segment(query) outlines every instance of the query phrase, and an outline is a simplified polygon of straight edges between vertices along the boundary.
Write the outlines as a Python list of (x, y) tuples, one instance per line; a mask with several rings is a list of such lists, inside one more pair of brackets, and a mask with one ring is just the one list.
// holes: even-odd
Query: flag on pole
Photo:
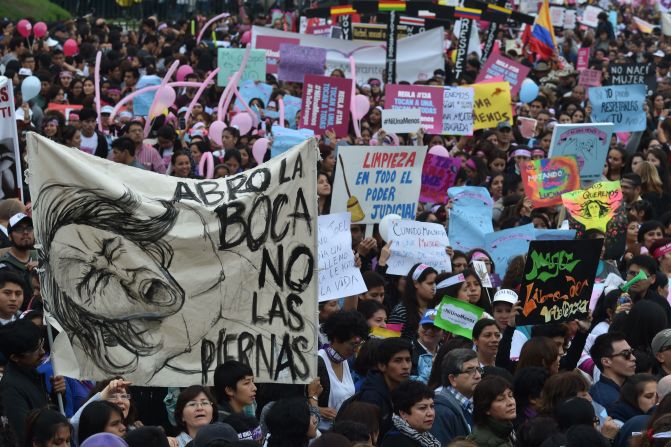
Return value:
[(464, 18), (462, 19), (480, 20), (482, 10), (477, 9), (473, 8), (459, 7), (455, 7), (454, 18), (459, 19)]
[(634, 16), (633, 19), (635, 24), (641, 33), (652, 34), (654, 26), (654, 25), (644, 20)]
[(378, 11), (406, 11), (406, 1), (389, 0), (385, 0), (378, 3)]
[(354, 14), (357, 12), (356, 11), (352, 6), (348, 5), (345, 5), (341, 6), (334, 6), (330, 8), (330, 14), (333, 16), (345, 15), (350, 14)]
[(410, 17), (406, 16), (401, 16), (399, 19), (399, 25), (414, 26), (425, 26), (425, 19), (423, 18)]
[(530, 50), (538, 55), (538, 59), (545, 60), (550, 59), (557, 51), (557, 46), (554, 32), (554, 28), (551, 21), (548, 0), (544, 0), (538, 15), (535, 20), (531, 33), (527, 33), (524, 37), (528, 39)]

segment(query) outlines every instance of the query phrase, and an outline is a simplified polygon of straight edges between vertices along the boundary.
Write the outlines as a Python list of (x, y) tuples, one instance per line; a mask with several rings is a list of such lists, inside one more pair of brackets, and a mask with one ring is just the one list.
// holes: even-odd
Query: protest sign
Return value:
[(492, 212), (493, 202), (487, 189), (483, 187), (466, 186), (448, 188), (448, 196), (452, 201), (452, 207), (449, 212), (448, 238), (452, 243), (454, 249), (466, 252), (472, 249), (483, 247), (485, 234), (493, 232), (492, 219)]
[(385, 77), (384, 81), (387, 85), (396, 83), (396, 62), (397, 48), (398, 34), (399, 16), (395, 10), (390, 10), (388, 16), (388, 20), (386, 34), (386, 56)]
[[(272, 86), (257, 81), (249, 80), (239, 82), (239, 92), (243, 99), (251, 106), (250, 102), (256, 98), (260, 99), (264, 105), (268, 104), (272, 91)], [(236, 105), (242, 110), (244, 106), (242, 104), (239, 99), (236, 98)]]
[(304, 83), (304, 77), (309, 74), (316, 75), (323, 75), (326, 58), (326, 49), (320, 48), (288, 44), (284, 43), (280, 45), (280, 58), (279, 63), (278, 78), (283, 81)]
[(611, 220), (622, 204), (622, 193), (619, 181), (607, 181), (596, 183), (586, 190), (578, 190), (563, 194), (562, 199), (564, 205), (572, 217), (582, 224), (588, 229), (595, 228), (605, 233), (608, 222)]
[(425, 159), (422, 172), (422, 183), (419, 200), (424, 202), (435, 203), (447, 203), (447, 190), (455, 184), (457, 174), (461, 166), (461, 158), (444, 157), (428, 153)]
[(590, 48), (588, 47), (578, 49), (578, 54), (577, 58), (576, 69), (580, 71), (589, 68)]
[(601, 86), (601, 78), (602, 74), (601, 70), (584, 69), (580, 71), (578, 84), (583, 86), (590, 87)]
[(271, 148), (271, 156), (275, 157), (285, 152), (294, 146), (295, 146), (315, 135), (313, 130), (307, 129), (293, 129), (277, 125), (273, 125), (271, 130), (273, 137)]
[(355, 259), (352, 250), (352, 243), (350, 227), (351, 217), (349, 213), (339, 213), (318, 216), (318, 257), (319, 279), (319, 302), (342, 298), (366, 292), (367, 288), (364, 282), (360, 271), (355, 265)]
[(442, 130), (443, 91), (440, 87), (413, 85), (402, 85), (390, 84), (385, 87), (385, 108), (397, 110), (414, 109), (420, 109), (422, 126), (426, 131), (426, 133), (436, 134), (440, 134)]
[(644, 84), (647, 88), (647, 96), (651, 96), (657, 89), (657, 80), (655, 66), (651, 63), (635, 63), (617, 64), (613, 63), (608, 66), (611, 85)]
[(572, 30), (576, 28), (576, 22), (577, 18), (576, 11), (571, 9), (566, 9), (564, 13), (564, 19), (563, 28), (568, 30)]
[[(298, 39), (300, 45), (322, 48), (327, 49), (326, 72), (330, 73), (336, 69), (342, 70), (351, 79), (349, 56), (354, 57), (356, 64), (356, 78), (357, 84), (365, 84), (370, 78), (383, 79), (386, 57), (386, 52), (383, 43), (357, 40), (344, 40), (332, 39), (325, 37), (287, 32), (265, 27), (254, 26), (252, 34), (252, 48), (259, 48), (256, 42), (262, 37), (277, 37)], [(444, 42), (444, 33), (442, 28), (436, 28), (404, 38), (398, 40), (397, 51), (397, 67), (396, 72), (398, 80), (413, 82), (418, 79), (429, 79), (437, 68), (444, 69), (444, 59), (443, 54)]]
[(328, 129), (332, 129), (338, 137), (346, 137), (348, 133), (351, 99), (352, 79), (310, 75), (306, 75), (303, 87), (302, 106), (302, 113), (299, 127), (312, 130), (321, 135)]
[(352, 215), (352, 222), (367, 224), (378, 223), (386, 214), (396, 214), (405, 219), (415, 219), (417, 202), (421, 185), (421, 174), (427, 147), (405, 146), (340, 146), (338, 152), (338, 167), (335, 171), (334, 185), (330, 212), (340, 212), (349, 211)]
[(613, 127), (612, 123), (580, 123), (578, 124), (559, 124), (554, 127), (550, 146), (549, 157), (572, 156), (576, 159), (580, 172), (580, 177), (583, 184), (600, 180), (609, 148)]
[(580, 187), (580, 177), (578, 168), (575, 157), (571, 156), (562, 156), (550, 158), (527, 161), (522, 168), (521, 176), (524, 183), (525, 194), (532, 202), (535, 208), (539, 208), (557, 205), (562, 203), (561, 194), (572, 191)]
[(535, 239), (535, 233), (533, 224), (528, 224), (485, 234), (484, 239), (484, 247), (490, 255), (496, 267), (497, 272), (501, 275), (505, 275), (510, 261), (513, 257), (527, 253), (529, 242)]
[[(387, 42), (387, 25), (382, 23), (352, 23), (352, 33), (353, 39), (366, 41)], [(398, 26), (397, 35), (399, 39), (407, 36), (408, 34), (405, 26)]]
[(23, 202), (21, 158), (16, 121), (12, 81), (3, 76), (0, 79), (0, 147), (2, 147), (2, 151), (0, 155), (2, 162), (0, 165), (0, 198), (4, 199), (15, 198), (20, 198)]
[(407, 220), (394, 220), (389, 231), (389, 242), (392, 246), (391, 255), (387, 262), (387, 273), (393, 275), (407, 275), (414, 265), (418, 263), (423, 263), (434, 268), (439, 272), (451, 272), (451, 262), (445, 251), (446, 247), (449, 246), (449, 241), (444, 227), (440, 224)]
[(421, 120), (421, 113), (420, 109), (382, 109), (382, 128), (385, 132), (396, 133), (415, 133), (422, 127)]
[(280, 51), (280, 44), (291, 44), (296, 45), (300, 44), (300, 38), (295, 38), (283, 36), (271, 36), (259, 35), (255, 40), (256, 42), (254, 48), (266, 50), (266, 69), (267, 73), (277, 74), (279, 69)]
[(646, 129), (646, 115), (643, 111), (643, 106), (645, 102), (647, 86), (638, 84), (640, 85), (629, 85), (598, 87), (593, 87), (589, 89), (589, 98), (592, 105), (592, 111), (591, 116), (592, 122), (599, 123), (613, 123), (615, 132), (628, 132), (641, 131)]
[[(218, 67), (220, 70), (217, 76), (217, 85), (221, 87), (227, 85), (229, 79), (239, 70), (244, 57), (245, 49), (229, 48), (218, 48)], [(252, 50), (244, 71), (239, 81), (250, 80), (255, 80), (265, 82), (266, 78), (266, 58), (264, 50)]]
[(602, 239), (562, 241), (531, 241), (525, 267), (520, 296), (522, 303), (522, 313), (515, 318), (518, 325), (528, 325), (558, 323), (587, 317), (590, 297), (603, 242)]
[(502, 76), (505, 81), (509, 82), (512, 95), (516, 95), (521, 87), (522, 82), (530, 72), (530, 68), (520, 63), (506, 57), (498, 53), (493, 53), (488, 59), (485, 64), (481, 69), (476, 80), (476, 84), (488, 79), (497, 78)]
[(598, 14), (604, 11), (602, 9), (591, 5), (587, 5), (583, 11), (583, 14), (581, 19), (581, 23), (588, 26), (593, 28), (597, 28), (598, 24)]
[(446, 296), (436, 308), (435, 326), (453, 334), (462, 336), (472, 340), (472, 331), (475, 324), (482, 316), (484, 310), (478, 306)]
[(442, 127), (442, 133), (450, 135), (472, 135), (473, 131), (473, 115), (474, 89), (471, 87), (452, 87), (446, 86), (443, 90), (443, 104)]
[(28, 156), (31, 172), (30, 190), (33, 201), (33, 219), (41, 264), (42, 293), (52, 314), (64, 330), (58, 337), (66, 336), (80, 372), (78, 379), (99, 380), (119, 375), (136, 385), (180, 387), (195, 383), (212, 384), (215, 367), (226, 360), (235, 359), (249, 365), (259, 382), (308, 383), (316, 375), (317, 359), (317, 227), (316, 166), (318, 150), (314, 139), (263, 165), (223, 179), (201, 180), (165, 176), (109, 161), (55, 143), (32, 132), (28, 136)]
[(521, 135), (525, 138), (532, 138), (534, 137), (537, 124), (537, 120), (532, 118), (517, 116), (517, 122)]
[(480, 280), (482, 287), (489, 288), (494, 287), (489, 273), (488, 272), (487, 264), (483, 261), (473, 260), (471, 262), (474, 270), (478, 276)]
[(551, 22), (554, 27), (563, 27), (564, 23), (565, 8), (561, 7), (551, 6), (549, 9)]
[(511, 101), (510, 86), (508, 82), (487, 82), (472, 85), (474, 92), (474, 106), (473, 110), (474, 122), (474, 130), (491, 128), (495, 128), (501, 122), (507, 121), (512, 124), (512, 108)]
[(534, 233), (535, 233), (535, 240), (571, 240), (575, 239), (576, 235), (576, 230), (549, 229), (545, 229), (537, 228)]
[(454, 63), (453, 70), (454, 78), (459, 81), (461, 80), (465, 72), (468, 55), (468, 49), (471, 36), (471, 30), (473, 26), (473, 20), (466, 18), (460, 18), (458, 22), (459, 30), (458, 34), (454, 33), (458, 36), (457, 44), (455, 51)]

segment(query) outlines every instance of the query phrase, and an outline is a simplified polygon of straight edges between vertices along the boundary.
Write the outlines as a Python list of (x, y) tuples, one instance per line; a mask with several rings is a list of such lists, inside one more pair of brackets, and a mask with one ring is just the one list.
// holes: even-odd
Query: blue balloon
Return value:
[(41, 83), (40, 79), (35, 76), (30, 76), (25, 78), (22, 82), (21, 86), (22, 98), (25, 103), (39, 95), (41, 88)]
[(539, 93), (539, 88), (537, 84), (533, 80), (529, 79), (525, 79), (522, 83), (519, 93), (519, 97), (522, 102), (527, 104), (536, 99)]

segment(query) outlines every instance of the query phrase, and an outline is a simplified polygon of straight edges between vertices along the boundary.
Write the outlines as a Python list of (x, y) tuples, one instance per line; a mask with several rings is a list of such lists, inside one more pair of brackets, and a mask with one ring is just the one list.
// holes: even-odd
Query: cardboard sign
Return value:
[(455, 335), (459, 335), (472, 340), (472, 331), (475, 324), (482, 316), (484, 310), (478, 306), (446, 296), (436, 308), (435, 326), (440, 328)]
[(461, 166), (461, 158), (444, 157), (428, 153), (426, 156), (422, 172), (422, 183), (419, 200), (424, 202), (435, 203), (447, 203), (447, 192), (450, 187), (454, 186), (457, 174)]
[(581, 23), (585, 25), (593, 28), (597, 28), (598, 24), (598, 14), (604, 11), (600, 8), (589, 5), (584, 9), (582, 17)]
[(386, 214), (398, 214), (404, 219), (414, 220), (421, 184), (421, 174), (427, 147), (411, 146), (340, 146), (338, 153), (338, 162), (335, 174), (331, 209), (332, 213), (348, 211), (352, 214), (352, 222), (366, 224), (378, 223)]
[(576, 65), (576, 69), (580, 71), (589, 68), (590, 48), (588, 47), (585, 48), (580, 48), (578, 51), (577, 61)]
[[(239, 70), (244, 57), (245, 49), (227, 48), (218, 48), (218, 67), (221, 69), (217, 75), (217, 85), (221, 87), (227, 85), (229, 79)], [(266, 56), (264, 50), (251, 50), (250, 56), (244, 71), (239, 81), (249, 80), (253, 80), (265, 82), (266, 78)]]
[(452, 202), (452, 207), (449, 212), (448, 236), (454, 249), (466, 252), (475, 248), (481, 248), (484, 244), (484, 235), (493, 232), (492, 217), (493, 201), (487, 189), (483, 187), (466, 186), (448, 188), (448, 195)]
[(271, 156), (274, 157), (280, 155), (288, 150), (292, 147), (301, 143), (302, 142), (307, 140), (315, 134), (311, 129), (297, 129), (297, 130), (277, 125), (272, 125), (272, 134), (273, 138), (271, 146)]
[(564, 12), (564, 19), (563, 28), (572, 30), (576, 28), (577, 15), (575, 10), (567, 9)]
[(622, 204), (622, 193), (619, 181), (608, 181), (596, 183), (586, 190), (578, 190), (563, 194), (562, 199), (564, 205), (574, 219), (583, 224), (586, 229), (596, 228), (605, 233), (608, 222), (612, 219)]
[(529, 242), (535, 239), (535, 230), (532, 223), (528, 224), (488, 233), (484, 237), (484, 246), (492, 258), (495, 264), (497, 272), (501, 275), (505, 275), (510, 261), (514, 257), (526, 253), (528, 249)]
[(403, 85), (391, 84), (386, 86), (385, 91), (385, 108), (398, 110), (413, 109), (419, 109), (421, 112), (421, 118), (422, 126), (429, 134), (441, 134), (442, 128), (443, 92), (442, 88), (429, 86), (411, 85)]
[(360, 271), (355, 265), (354, 255), (352, 251), (352, 243), (350, 227), (351, 217), (349, 213), (338, 213), (318, 216), (318, 257), (319, 279), (319, 302), (342, 298), (366, 292), (367, 288), (364, 282)]
[(445, 228), (440, 224), (407, 220), (396, 220), (391, 222), (391, 227), (389, 231), (389, 241), (392, 245), (391, 254), (387, 264), (387, 273), (393, 275), (407, 275), (414, 265), (418, 263), (423, 263), (434, 268), (439, 272), (451, 272), (451, 261), (445, 250), (449, 243)]
[(421, 118), (421, 113), (420, 109), (382, 109), (382, 127), (386, 132), (398, 134), (399, 133), (415, 133), (422, 127)]
[(551, 22), (554, 27), (563, 27), (564, 23), (565, 8), (561, 7), (551, 6), (549, 9)]
[(593, 87), (589, 89), (589, 97), (592, 104), (592, 112), (591, 114), (592, 122), (599, 123), (614, 123), (614, 131), (621, 132), (628, 132), (641, 131), (646, 129), (646, 115), (643, 111), (647, 90), (645, 85), (637, 84), (639, 85), (630, 85), (599, 87)]
[(511, 124), (513, 115), (511, 102), (510, 85), (508, 82), (494, 82), (490, 83), (482, 83), (471, 85), (474, 89), (474, 130), (483, 129), (494, 128), (501, 122), (507, 121)]
[(601, 86), (601, 78), (602, 74), (601, 70), (584, 69), (580, 71), (578, 84), (584, 86), (588, 87), (592, 87)]
[(316, 75), (323, 75), (326, 61), (326, 49), (298, 45), (284, 44), (280, 44), (280, 56), (278, 78), (283, 81), (304, 83), (304, 77), (309, 74)]
[(443, 90), (443, 100), (442, 133), (449, 135), (472, 135), (473, 131), (473, 115), (474, 89), (471, 87), (452, 87), (446, 86)]
[(279, 69), (280, 51), (280, 44), (286, 44), (299, 45), (301, 41), (297, 38), (274, 36), (268, 36), (260, 35), (255, 37), (256, 43), (254, 48), (266, 50), (266, 69), (267, 73), (277, 74)]
[(613, 127), (612, 123), (601, 123), (597, 124), (589, 123), (579, 124), (559, 124), (555, 126), (552, 136), (549, 157), (572, 156), (576, 159), (580, 172), (580, 178), (583, 183), (598, 181), (601, 177), (604, 165), (609, 148)]
[(528, 325), (558, 323), (587, 317), (592, 288), (603, 242), (602, 238), (589, 240), (563, 241), (535, 241), (531, 242), (525, 266), (523, 281), (520, 296), (522, 300), (522, 313), (515, 318), (518, 325)]
[(352, 80), (345, 78), (330, 77), (307, 75), (303, 84), (302, 111), (299, 127), (313, 130), (318, 134), (322, 134), (329, 129), (333, 129), (337, 137), (346, 137), (348, 133), (351, 100)]
[(547, 159), (532, 160), (525, 163), (522, 169), (522, 176), (526, 196), (532, 201), (534, 207), (539, 208), (557, 205), (562, 203), (561, 194), (578, 189), (580, 186), (580, 177), (578, 168), (575, 157), (569, 156), (561, 156)]
[(530, 138), (534, 137), (536, 129), (537, 124), (537, 120), (532, 118), (524, 117), (517, 117), (517, 121), (521, 135), (525, 138)]
[(510, 83), (511, 93), (513, 96), (518, 93), (522, 83), (529, 73), (531, 68), (497, 53), (493, 53), (488, 59), (480, 71), (476, 81), (478, 83), (488, 79), (496, 78), (502, 76), (504, 80)]
[(609, 69), (610, 85), (644, 84), (647, 88), (647, 96), (653, 95), (657, 88), (657, 80), (655, 66), (651, 63), (644, 64), (638, 63), (629, 63), (625, 64), (609, 64)]

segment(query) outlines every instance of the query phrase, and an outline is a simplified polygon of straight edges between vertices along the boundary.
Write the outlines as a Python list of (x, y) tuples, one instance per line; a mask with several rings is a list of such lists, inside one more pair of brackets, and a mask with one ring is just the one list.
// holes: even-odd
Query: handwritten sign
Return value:
[(576, 67), (577, 70), (583, 70), (589, 67), (590, 50), (589, 46), (584, 48), (579, 48), (578, 53)]
[(473, 84), (474, 92), (474, 106), (473, 110), (474, 116), (474, 130), (492, 128), (494, 128), (501, 122), (507, 121), (512, 123), (512, 112), (510, 83), (506, 82), (493, 82), (485, 83)]
[(529, 242), (535, 239), (535, 233), (533, 224), (528, 224), (488, 233), (484, 237), (484, 246), (492, 258), (496, 266), (496, 270), (500, 275), (504, 275), (507, 270), (510, 260), (514, 257), (526, 253), (528, 249)]
[(572, 191), (580, 187), (580, 179), (579, 172), (575, 157), (569, 156), (562, 156), (546, 159), (532, 160), (525, 163), (522, 169), (522, 176), (526, 196), (530, 199), (535, 207), (539, 208), (557, 205), (562, 203), (561, 194)]
[(605, 233), (608, 222), (612, 219), (620, 207), (622, 202), (622, 193), (619, 181), (597, 182), (586, 190), (576, 190), (562, 195), (562, 201), (572, 217), (586, 227), (586, 229), (596, 228)]
[(280, 57), (278, 74), (278, 78), (283, 81), (304, 83), (304, 76), (310, 74), (323, 76), (326, 62), (326, 49), (320, 48), (288, 44), (284, 43), (280, 45)]
[(302, 113), (299, 127), (313, 130), (319, 134), (323, 134), (326, 130), (331, 129), (335, 131), (336, 136), (341, 137), (347, 136), (349, 123), (352, 79), (310, 75), (306, 75), (303, 87), (302, 106)]
[(449, 135), (472, 135), (473, 131), (473, 115), (474, 89), (471, 87), (450, 87), (448, 86), (443, 88), (443, 112), (442, 133)]
[(367, 288), (364, 282), (360, 271), (355, 265), (350, 229), (351, 217), (349, 213), (338, 213), (318, 216), (318, 257), (319, 279), (319, 302), (342, 298), (366, 292)]
[(522, 312), (516, 319), (516, 323), (521, 325), (547, 324), (586, 318), (594, 280), (603, 242), (602, 238), (588, 240), (562, 241), (533, 241), (530, 245), (525, 267), (521, 291), (522, 305)]
[(517, 116), (517, 123), (522, 137), (527, 138), (532, 138), (535, 134), (537, 124), (537, 120), (532, 118)]
[(386, 132), (397, 133), (412, 133), (416, 132), (422, 127), (421, 120), (421, 113), (420, 109), (382, 109), (382, 127)]
[(580, 71), (579, 78), (579, 85), (590, 87), (601, 86), (601, 78), (602, 74), (601, 70), (585, 69)]
[(392, 222), (389, 234), (389, 243), (393, 241), (391, 255), (388, 261), (387, 273), (394, 275), (407, 275), (414, 265), (421, 262), (434, 268), (439, 272), (451, 272), (451, 262), (445, 251), (446, 247), (450, 245), (445, 228), (440, 224), (407, 220), (397, 220)]
[(338, 152), (338, 164), (335, 173), (331, 212), (340, 212), (349, 211), (352, 215), (352, 222), (367, 224), (378, 223), (386, 214), (396, 214), (405, 219), (415, 219), (417, 205), (421, 184), (421, 174), (427, 147), (405, 146), (392, 147), (386, 146), (341, 146)]
[(589, 89), (589, 97), (592, 104), (592, 110), (591, 117), (593, 122), (598, 123), (612, 123), (615, 125), (614, 130), (620, 132), (641, 131), (646, 129), (646, 115), (643, 111), (647, 90), (647, 86), (638, 84), (639, 85), (627, 85), (600, 87), (593, 87)]
[(625, 64), (609, 64), (609, 69), (610, 85), (644, 84), (647, 88), (647, 95), (650, 96), (657, 90), (657, 80), (655, 66), (651, 63), (629, 63)]
[(476, 81), (478, 83), (488, 79), (496, 78), (502, 76), (504, 80), (510, 83), (512, 95), (516, 95), (521, 87), (522, 82), (530, 72), (530, 68), (520, 63), (501, 55), (500, 53), (492, 53), (480, 71)]
[(610, 123), (587, 123), (583, 124), (560, 124), (555, 126), (552, 136), (549, 157), (572, 156), (576, 159), (580, 172), (580, 178), (583, 183), (598, 181), (601, 177), (608, 151), (611, 137), (614, 126)]
[(593, 28), (597, 28), (598, 24), (598, 14), (604, 11), (602, 9), (588, 4), (584, 10), (581, 20), (581, 23), (588, 26)]
[(297, 130), (277, 125), (272, 125), (272, 133), (273, 139), (271, 147), (271, 156), (275, 157), (285, 152), (294, 146), (297, 145), (315, 135), (311, 129), (299, 129)]
[(455, 184), (457, 174), (461, 166), (461, 158), (444, 157), (432, 154), (427, 154), (424, 163), (422, 174), (422, 183), (419, 200), (424, 202), (437, 203), (447, 203), (447, 190)]
[(435, 326), (440, 328), (455, 335), (459, 335), (472, 340), (472, 331), (475, 324), (482, 316), (484, 310), (478, 306), (446, 296), (436, 308), (437, 313), (434, 322)]
[(449, 215), (448, 236), (453, 245), (454, 249), (466, 252), (472, 249), (484, 246), (485, 234), (493, 232), (492, 217), (493, 200), (485, 187), (466, 186), (448, 188), (448, 197), (453, 200)]
[[(218, 66), (220, 70), (217, 76), (217, 82), (218, 86), (226, 86), (229, 80), (240, 68), (245, 53), (245, 49), (226, 48), (218, 48)], [(240, 79), (241, 81), (248, 80), (266, 81), (266, 61), (265, 50), (252, 50), (245, 69)]]
[(442, 130), (443, 92), (441, 88), (428, 86), (391, 84), (386, 86), (385, 91), (385, 108), (394, 109), (419, 109), (421, 112), (421, 118), (422, 126), (427, 133), (436, 134), (440, 134)]

